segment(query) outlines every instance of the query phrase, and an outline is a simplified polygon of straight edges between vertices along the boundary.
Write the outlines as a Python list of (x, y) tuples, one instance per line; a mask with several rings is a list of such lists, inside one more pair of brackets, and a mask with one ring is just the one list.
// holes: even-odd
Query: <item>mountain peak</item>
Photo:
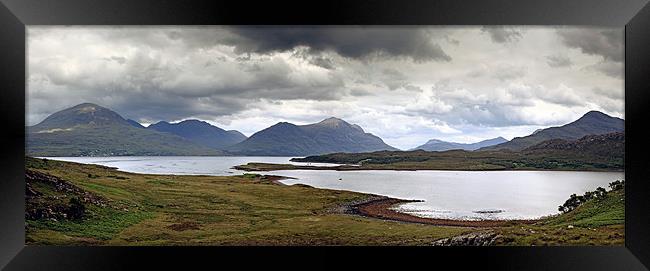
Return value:
[(593, 110), (584, 114), (582, 117), (604, 117), (602, 116), (610, 117), (610, 116), (606, 114), (599, 111)]
[(83, 103), (76, 105), (71, 108), (76, 109), (90, 108), (94, 110), (96, 108), (104, 108), (98, 105), (93, 103), (90, 103), (86, 102), (88, 103)]
[(110, 125), (114, 124), (131, 125), (117, 113), (107, 108), (91, 103), (83, 103), (57, 112), (49, 116), (40, 123), (34, 126), (36, 131), (57, 129), (61, 130), (70, 129), (77, 126), (94, 125)]
[(246, 139), (246, 136), (238, 132), (230, 132), (204, 121), (195, 119), (188, 119), (180, 122), (172, 123), (161, 121), (148, 127), (148, 129), (152, 129), (161, 132), (170, 133), (200, 144), (217, 149), (222, 149), (240, 142)]
[(397, 150), (386, 144), (378, 136), (363, 132), (363, 129), (357, 125), (352, 125), (338, 118), (330, 117), (317, 123), (302, 125), (296, 125), (285, 122), (280, 122), (254, 134), (244, 141), (226, 149), (229, 152), (240, 155), (301, 156), (341, 152), (367, 152), (383, 150)]
[(445, 141), (437, 139), (432, 139), (428, 140), (425, 144), (440, 143), (446, 142)]
[(576, 121), (587, 120), (600, 120), (615, 119), (617, 118), (608, 115), (599, 111), (591, 110), (593, 111), (590, 111), (585, 114), (580, 118)]
[(297, 125), (287, 122), (282, 121), (284, 122), (279, 122), (272, 126), (272, 127), (275, 126), (281, 127), (288, 126), (295, 126)]
[(339, 124), (346, 123), (346, 124), (348, 123), (343, 120), (335, 117), (330, 117), (325, 119), (318, 123), (321, 124)]
[(178, 123), (179, 124), (183, 123), (188, 124), (197, 124), (206, 125), (210, 125), (210, 124), (204, 121), (199, 120), (195, 119), (187, 119), (189, 120), (184, 120)]
[(620, 118), (610, 116), (604, 113), (597, 111), (589, 111), (577, 120), (561, 126), (553, 127), (537, 130), (530, 135), (522, 137), (517, 137), (510, 141), (490, 148), (494, 150), (502, 149), (521, 150), (526, 148), (551, 139), (574, 140), (581, 138), (588, 135), (597, 135), (624, 131), (624, 120)]
[(82, 103), (62, 111), (65, 111), (70, 112), (70, 111), (74, 112), (78, 114), (93, 114), (97, 112), (110, 112), (114, 113), (113, 111), (109, 109), (99, 105), (92, 103)]
[[(590, 126), (594, 126), (601, 125), (607, 123), (614, 123), (620, 126), (624, 126), (623, 125), (624, 120), (620, 119), (621, 118), (614, 117), (598, 111), (589, 111), (577, 120), (572, 123), (567, 124), (566, 126), (586, 125)], [(608, 132), (612, 132), (619, 129), (615, 129)]]

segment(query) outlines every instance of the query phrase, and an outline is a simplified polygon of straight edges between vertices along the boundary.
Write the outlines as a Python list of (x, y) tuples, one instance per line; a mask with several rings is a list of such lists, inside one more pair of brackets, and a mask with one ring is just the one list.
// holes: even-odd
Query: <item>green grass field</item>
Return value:
[[(609, 200), (582, 206), (570, 213), (543, 220), (533, 225), (514, 224), (500, 228), (477, 228), (445, 227), (380, 220), (335, 212), (333, 208), (341, 204), (369, 197), (364, 194), (313, 188), (299, 185), (289, 186), (278, 185), (267, 177), (251, 174), (224, 177), (216, 176), (185, 176), (134, 174), (122, 172), (106, 167), (38, 159), (26, 158), (26, 169), (54, 176), (107, 200), (105, 207), (87, 203), (83, 219), (28, 219), (26, 226), (26, 242), (30, 245), (324, 245), (430, 245), (434, 240), (479, 231), (495, 231), (502, 235), (498, 245), (541, 245), (548, 244), (571, 245), (612, 244), (619, 245), (623, 244), (623, 192), (609, 195)], [(49, 199), (64, 199), (70, 196), (45, 185), (31, 185)]]

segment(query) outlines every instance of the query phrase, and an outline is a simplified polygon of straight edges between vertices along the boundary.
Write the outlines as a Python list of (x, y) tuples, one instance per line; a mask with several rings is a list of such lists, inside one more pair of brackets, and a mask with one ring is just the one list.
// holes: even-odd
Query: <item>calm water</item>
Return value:
[[(557, 206), (563, 203), (573, 193), (580, 194), (598, 187), (606, 187), (609, 182), (624, 178), (624, 173), (620, 172), (515, 171), (434, 171), (430, 170), (414, 171), (378, 171), (291, 170), (287, 171), (275, 171), (269, 174), (295, 177), (281, 182), (289, 185), (300, 183), (322, 188), (345, 190), (383, 195), (397, 198), (423, 200), (424, 202), (409, 203), (398, 206), (397, 210), (424, 217), (473, 220), (482, 219), (530, 219), (557, 213)], [(171, 174), (232, 175), (242, 174), (242, 171), (229, 169), (233, 166), (250, 162), (289, 163), (290, 157), (57, 157), (52, 159), (112, 166), (124, 171), (140, 173)]]

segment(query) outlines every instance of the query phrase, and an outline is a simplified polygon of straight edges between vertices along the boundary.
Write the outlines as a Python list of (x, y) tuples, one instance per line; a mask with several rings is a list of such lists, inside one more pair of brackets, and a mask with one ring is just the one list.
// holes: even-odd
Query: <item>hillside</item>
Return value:
[(237, 131), (232, 130), (228, 131), (212, 125), (206, 122), (198, 120), (186, 120), (178, 123), (171, 123), (163, 121), (153, 124), (146, 128), (149, 129), (161, 132), (170, 133), (182, 137), (195, 143), (217, 149), (223, 149), (238, 143), (246, 139), (246, 136)]
[(455, 227), (436, 227), (424, 225), (391, 222), (349, 215), (331, 211), (338, 206), (367, 199), (370, 195), (352, 192), (321, 189), (298, 185), (286, 186), (276, 184), (277, 176), (265, 176), (250, 174), (235, 176), (197, 176), (136, 174), (118, 171), (107, 167), (31, 158), (26, 158), (26, 182), (31, 189), (26, 191), (25, 242), (30, 245), (150, 245), (155, 246), (178, 245), (195, 246), (218, 245), (426, 245), (436, 240), (464, 233), (467, 229)]
[(608, 157), (612, 159), (621, 159), (624, 157), (625, 143), (625, 132), (615, 132), (606, 134), (585, 136), (577, 140), (554, 139), (545, 141), (527, 148), (522, 151), (523, 153), (540, 154), (580, 155), (594, 157)]
[(596, 111), (590, 111), (577, 120), (568, 124), (561, 126), (548, 128), (536, 131), (532, 134), (524, 137), (517, 137), (508, 142), (480, 149), (481, 150), (497, 150), (501, 149), (514, 150), (522, 150), (547, 140), (556, 139), (574, 140), (589, 135), (594, 135), (611, 133), (624, 131), (624, 120), (619, 118), (612, 117), (603, 113)]
[(281, 122), (254, 134), (244, 141), (226, 149), (229, 153), (241, 155), (299, 156), (340, 152), (363, 152), (383, 150), (398, 150), (386, 144), (385, 144), (381, 138), (366, 132), (359, 126), (350, 124), (340, 119), (334, 118), (329, 118), (317, 123), (306, 125), (297, 125), (285, 122)]
[(84, 103), (52, 114), (40, 123), (27, 128), (27, 154), (34, 156), (104, 156), (187, 155), (221, 155), (221, 152), (192, 142), (179, 136), (136, 127), (133, 122), (127, 121), (118, 114), (106, 108), (90, 103)]
[[(414, 170), (421, 169), (444, 170), (585, 170), (624, 170), (624, 150), (625, 140), (624, 133), (612, 133), (603, 135), (591, 135), (575, 140), (552, 140), (546, 141), (521, 151), (500, 150), (496, 151), (474, 151), (454, 150), (438, 152), (429, 152), (420, 150), (412, 151), (383, 151), (363, 153), (337, 153), (299, 158), (293, 158), (292, 161), (303, 162), (352, 164), (356, 166), (322, 167), (322, 169), (349, 170), (378, 169), (393, 169)], [(262, 164), (248, 164), (239, 168), (272, 170), (277, 168), (282, 169), (291, 169), (284, 165)], [(292, 165), (297, 169), (305, 169), (298, 166)], [(309, 169), (321, 169), (316, 166)]]

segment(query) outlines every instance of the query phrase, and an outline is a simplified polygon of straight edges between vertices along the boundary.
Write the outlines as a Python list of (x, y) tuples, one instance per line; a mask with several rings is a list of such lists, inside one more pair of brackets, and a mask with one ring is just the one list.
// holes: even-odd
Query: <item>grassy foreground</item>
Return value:
[(578, 207), (572, 211), (561, 215), (550, 217), (532, 225), (515, 225), (495, 230), (503, 236), (495, 244), (500, 245), (597, 245), (624, 245), (624, 221), (625, 215), (624, 206), (625, 190), (621, 190), (608, 192), (604, 198), (591, 200)]
[[(237, 176), (187, 176), (132, 174), (101, 166), (38, 159), (26, 158), (26, 170), (55, 177), (86, 191), (82, 196), (84, 214), (79, 219), (68, 216), (64, 218), (26, 218), (26, 244), (41, 245), (429, 245), (437, 240), (470, 233), (491, 231), (501, 235), (496, 244), (503, 245), (547, 245), (551, 244), (570, 245), (610, 244), (619, 245), (623, 243), (623, 192), (609, 193), (607, 198), (581, 206), (569, 213), (540, 221), (532, 225), (512, 223), (505, 227), (478, 228), (438, 226), (388, 221), (340, 213), (335, 210), (337, 206), (370, 197), (359, 193), (321, 189), (298, 185), (286, 186), (276, 184), (273, 177), (248, 174)], [(78, 197), (45, 183), (34, 182), (28, 187), (40, 196), (27, 201), (27, 205), (33, 209), (76, 210), (80, 208), (70, 199)]]

